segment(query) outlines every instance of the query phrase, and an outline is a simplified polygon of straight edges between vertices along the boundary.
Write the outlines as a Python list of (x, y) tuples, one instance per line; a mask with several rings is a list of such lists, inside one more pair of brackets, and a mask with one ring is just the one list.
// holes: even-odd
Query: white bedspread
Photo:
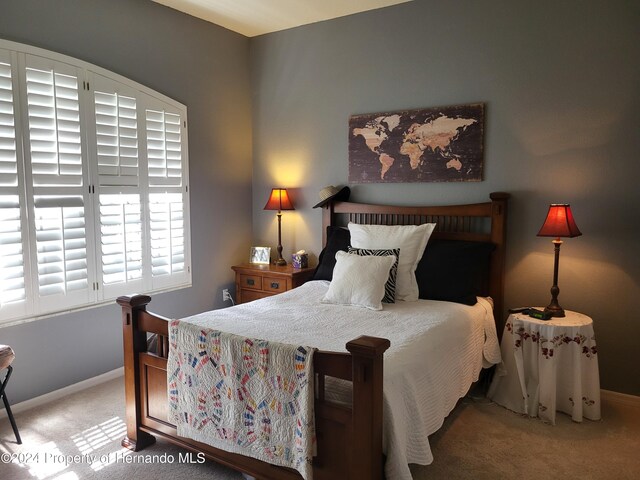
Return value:
[[(434, 461), (427, 438), (441, 427), (445, 418), (479, 375), (482, 365), (500, 363), (500, 352), (490, 303), (481, 297), (475, 307), (447, 302), (425, 300), (385, 304), (381, 311), (319, 303), (328, 289), (329, 281), (312, 281), (288, 292), (231, 308), (206, 312), (186, 319), (186, 321), (243, 336), (309, 346), (324, 350), (344, 352), (346, 343), (362, 334), (390, 339), (391, 347), (385, 354), (384, 389), (384, 425), (383, 448), (386, 455), (385, 473), (388, 480), (412, 479), (408, 463), (429, 464)], [(338, 399), (348, 393), (337, 391), (332, 394)]]

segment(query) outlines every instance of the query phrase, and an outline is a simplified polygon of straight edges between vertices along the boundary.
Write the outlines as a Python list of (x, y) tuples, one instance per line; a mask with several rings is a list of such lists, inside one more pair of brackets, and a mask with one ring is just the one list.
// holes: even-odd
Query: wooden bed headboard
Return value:
[(491, 242), (496, 246), (491, 258), (489, 285), (489, 292), (494, 302), (494, 315), (499, 327), (503, 320), (504, 271), (506, 248), (506, 224), (507, 204), (510, 194), (502, 192), (490, 193), (490, 202), (460, 205), (426, 206), (398, 206), (365, 204), (349, 202), (328, 203), (323, 209), (323, 247), (326, 243), (326, 232), (329, 225), (345, 225), (349, 222), (364, 224), (397, 225), (418, 225), (426, 223), (437, 223), (432, 238), (485, 242)]

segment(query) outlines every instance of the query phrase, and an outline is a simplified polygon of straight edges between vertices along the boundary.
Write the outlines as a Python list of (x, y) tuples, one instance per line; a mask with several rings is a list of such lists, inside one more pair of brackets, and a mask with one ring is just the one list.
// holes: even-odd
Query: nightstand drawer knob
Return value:
[(278, 289), (280, 285), (276, 282), (272, 282), (271, 285), (270, 285), (272, 289)]
[(241, 274), (239, 281), (239, 285), (243, 288), (255, 290), (262, 290), (263, 286), (263, 280), (261, 276), (253, 275), (247, 275)]

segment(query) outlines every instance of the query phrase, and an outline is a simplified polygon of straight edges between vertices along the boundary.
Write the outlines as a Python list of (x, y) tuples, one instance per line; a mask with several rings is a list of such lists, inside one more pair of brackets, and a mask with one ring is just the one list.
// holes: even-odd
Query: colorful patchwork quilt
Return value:
[(312, 458), (315, 453), (313, 366), (313, 348), (244, 337), (200, 326), (176, 319), (170, 323), (169, 334), (170, 345), (167, 374), (170, 410), (169, 421), (176, 425), (178, 435), (196, 440), (226, 451), (242, 454), (273, 464), (297, 469), (304, 479), (312, 479)]

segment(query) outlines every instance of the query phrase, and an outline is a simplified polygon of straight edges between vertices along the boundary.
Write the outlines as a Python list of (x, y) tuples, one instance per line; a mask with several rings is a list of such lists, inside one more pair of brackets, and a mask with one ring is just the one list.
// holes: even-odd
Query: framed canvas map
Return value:
[(384, 113), (356, 115), (349, 118), (349, 183), (443, 182), (458, 181), (482, 181), (483, 167), (484, 103)]

